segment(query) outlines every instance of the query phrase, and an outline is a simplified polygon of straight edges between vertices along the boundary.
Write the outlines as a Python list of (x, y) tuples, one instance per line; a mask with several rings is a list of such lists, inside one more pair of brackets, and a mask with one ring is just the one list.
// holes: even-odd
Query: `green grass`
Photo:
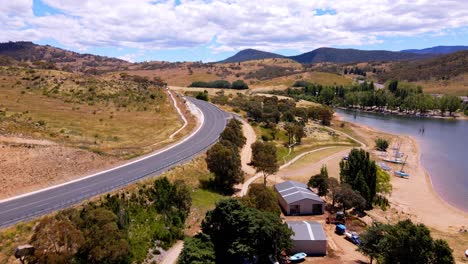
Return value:
[(228, 198), (228, 197), (212, 191), (203, 189), (199, 189), (192, 192), (192, 207), (196, 208), (202, 211), (206, 211), (210, 210), (214, 208), (216, 202), (223, 199)]

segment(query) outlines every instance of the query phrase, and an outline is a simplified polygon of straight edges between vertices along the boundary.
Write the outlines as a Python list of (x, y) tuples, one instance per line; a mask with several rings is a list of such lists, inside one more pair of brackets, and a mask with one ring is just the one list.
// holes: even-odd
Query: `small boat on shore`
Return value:
[(383, 162), (379, 162), (378, 165), (379, 167), (385, 171), (390, 171), (391, 169), (388, 165)]
[(395, 171), (394, 173), (395, 175), (400, 177), (403, 178), (408, 178), (409, 176), (409, 174), (403, 171)]
[(307, 255), (306, 253), (302, 252), (298, 253), (297, 253), (290, 257), (289, 260), (292, 261), (297, 261), (304, 260)]
[(400, 158), (386, 158), (382, 160), (384, 161), (396, 164), (404, 164), (405, 162)]
[(406, 161), (408, 157), (409, 156), (406, 156), (405, 160), (402, 164), (402, 166), (400, 170), (394, 172), (396, 176), (398, 176), (402, 178), (409, 178), (409, 174), (404, 171), (403, 169), (406, 163)]

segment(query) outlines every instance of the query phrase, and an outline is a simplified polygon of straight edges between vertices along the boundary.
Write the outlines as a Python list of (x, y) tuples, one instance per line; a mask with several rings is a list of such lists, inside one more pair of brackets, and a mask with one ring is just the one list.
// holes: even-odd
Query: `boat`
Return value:
[(297, 253), (290, 257), (289, 260), (292, 261), (297, 261), (304, 260), (307, 255), (306, 253), (302, 252), (298, 253)]
[(397, 176), (404, 178), (408, 178), (409, 176), (409, 174), (403, 171), (396, 171), (393, 173)]
[(379, 167), (385, 171), (390, 171), (391, 169), (390, 167), (383, 162), (379, 162), (378, 165)]
[(400, 158), (395, 158), (389, 159), (391, 158), (386, 158), (382, 160), (384, 161), (397, 164), (404, 164), (404, 161)]
[(409, 156), (406, 156), (405, 161), (404, 161), (400, 170), (394, 172), (396, 176), (398, 176), (404, 178), (408, 178), (409, 176), (410, 175), (403, 170), (403, 169), (406, 163), (406, 161), (408, 157)]

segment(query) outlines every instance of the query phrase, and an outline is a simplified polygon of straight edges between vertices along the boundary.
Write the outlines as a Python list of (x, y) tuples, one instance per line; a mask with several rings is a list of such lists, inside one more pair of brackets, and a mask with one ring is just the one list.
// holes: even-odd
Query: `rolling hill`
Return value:
[(468, 73), (468, 50), (440, 56), (430, 59), (415, 61), (407, 61), (394, 63), (391, 67), (389, 71), (383, 72), (379, 74), (379, 78), (382, 82), (390, 79), (410, 81), (433, 80), (446, 80), (462, 74)]
[(422, 49), (414, 49), (402, 50), (401, 52), (411, 53), (422, 54), (447, 54), (455, 52), (464, 50), (468, 50), (468, 46), (437, 46), (435, 47), (428, 48)]
[(284, 58), (285, 56), (273, 53), (258, 50), (252, 49), (245, 49), (226, 59), (218, 62), (221, 63), (231, 63), (242, 62), (246, 61), (263, 59), (276, 58)]
[(28, 63), (32, 66), (40, 68), (57, 69), (69, 71), (76, 71), (85, 72), (89, 70), (98, 71), (111, 71), (120, 69), (131, 65), (131, 63), (120, 59), (88, 54), (82, 54), (46, 45), (38, 45), (31, 42), (21, 41), (17, 42), (0, 43), (0, 54), (3, 58), (8, 57), (24, 63)]
[(288, 58), (300, 63), (307, 64), (324, 62), (341, 63), (368, 62), (371, 61), (393, 61), (428, 58), (434, 55), (427, 53), (422, 54), (407, 52), (398, 52), (379, 50), (374, 50), (366, 51), (368, 50), (347, 49), (325, 48), (320, 48), (309, 52), (294, 56), (287, 57), (282, 55), (251, 49), (242, 50), (233, 56), (217, 63), (234, 63), (271, 58)]
[(428, 55), (423, 55), (411, 53), (396, 52), (380, 50), (368, 50), (347, 49), (325, 48), (320, 48), (310, 52), (290, 57), (292, 59), (300, 63), (307, 63), (305, 64), (322, 62), (345, 63), (360, 62), (379, 61), (393, 61), (415, 59), (427, 58)]

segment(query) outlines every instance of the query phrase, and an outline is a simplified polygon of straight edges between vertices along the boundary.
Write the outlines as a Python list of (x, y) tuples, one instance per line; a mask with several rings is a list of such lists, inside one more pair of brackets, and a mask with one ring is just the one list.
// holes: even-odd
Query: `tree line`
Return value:
[(365, 82), (347, 87), (343, 86), (327, 86), (301, 81), (297, 81), (293, 86), (285, 91), (270, 91), (274, 94), (290, 96), (297, 100), (301, 99), (316, 102), (327, 105), (340, 106), (351, 108), (374, 108), (380, 111), (389, 110), (394, 110), (413, 114), (418, 113), (425, 114), (429, 111), (439, 110), (441, 115), (451, 114), (460, 109), (464, 111), (468, 110), (468, 106), (462, 105), (460, 97), (449, 95), (444, 95), (439, 97), (424, 93), (422, 87), (407, 83), (395, 81), (389, 81), (384, 89), (380, 89), (376, 90), (373, 82)]
[(198, 81), (192, 82), (189, 86), (189, 87), (210, 88), (218, 88), (231, 89), (242, 90), (247, 89), (249, 88), (247, 84), (242, 80), (238, 80), (234, 81), (231, 84), (229, 81), (223, 80), (217, 80), (210, 82)]

